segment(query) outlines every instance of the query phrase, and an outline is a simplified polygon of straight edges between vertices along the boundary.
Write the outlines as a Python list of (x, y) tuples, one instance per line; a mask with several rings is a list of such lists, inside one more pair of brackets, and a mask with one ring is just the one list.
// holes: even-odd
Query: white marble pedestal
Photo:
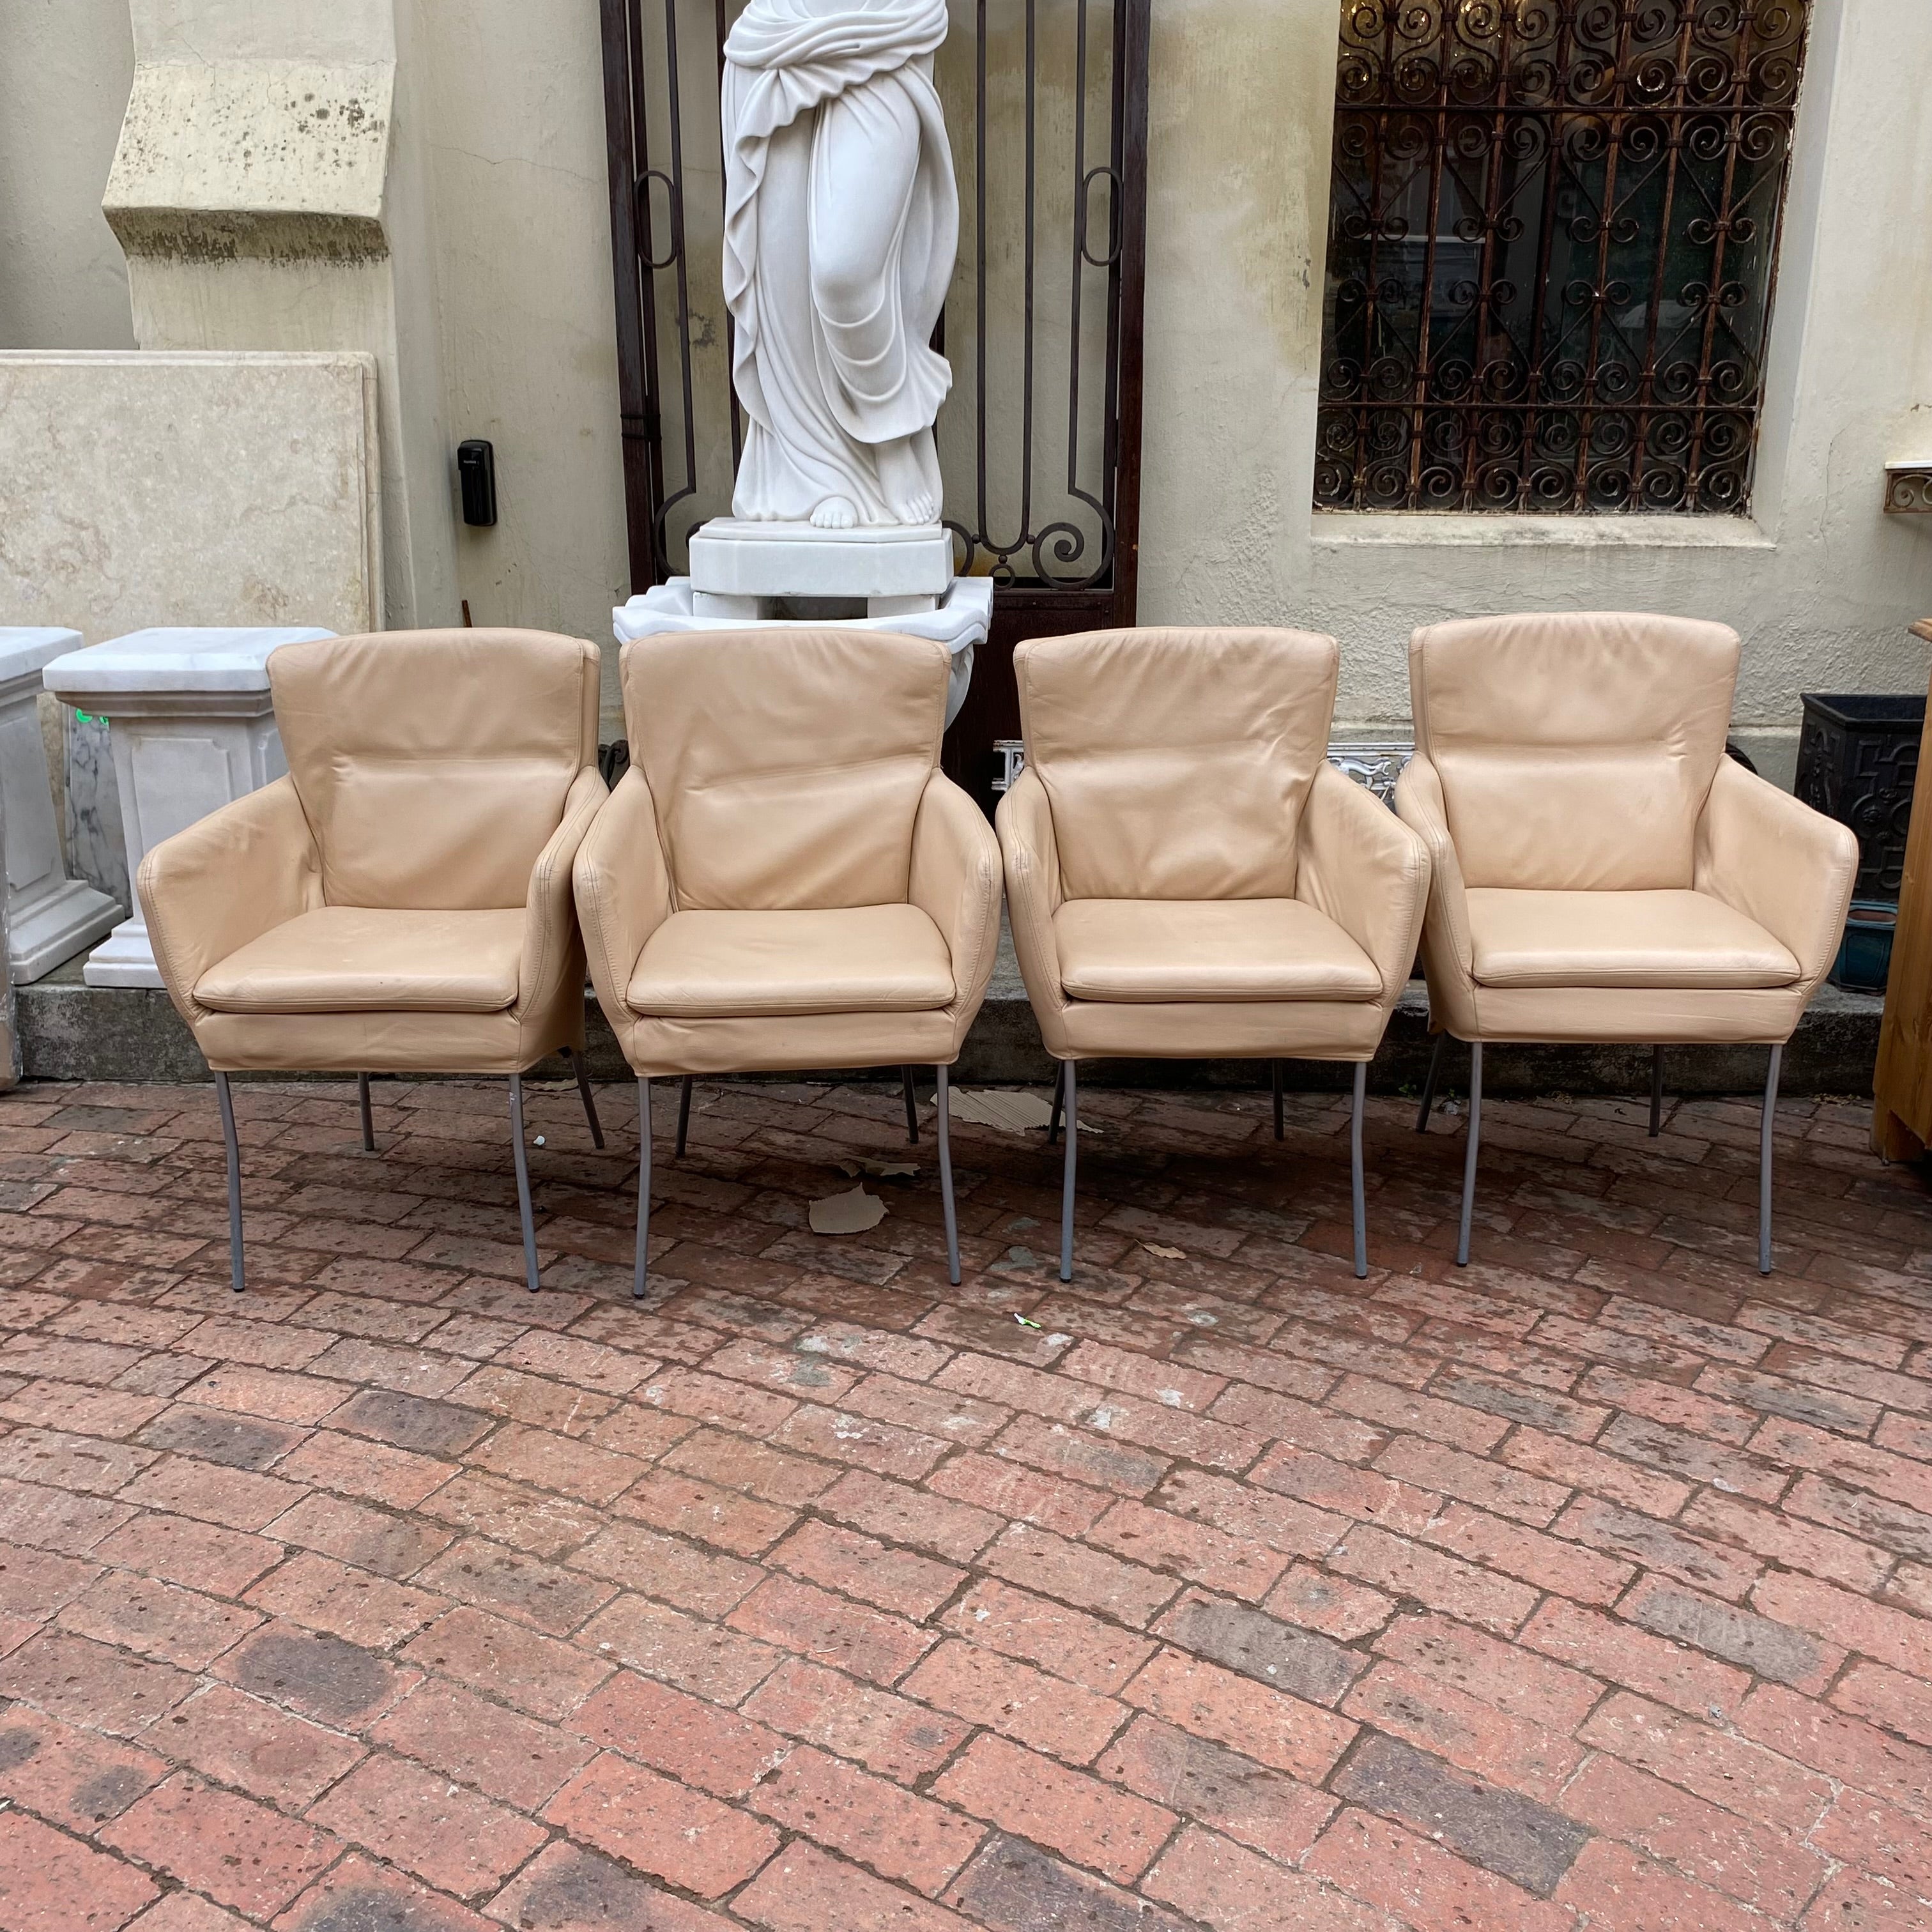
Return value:
[[(894, 614), (874, 611), (864, 618), (783, 619), (760, 615), (719, 615), (695, 610), (691, 579), (680, 577), (640, 593), (613, 611), (614, 633), (620, 643), (668, 632), (738, 631), (755, 628), (779, 633), (806, 628), (823, 628), (828, 623), (932, 638), (946, 645), (952, 657), (945, 722), (950, 726), (962, 706), (970, 684), (976, 646), (989, 634), (994, 586), (988, 578), (951, 579), (942, 597), (923, 600), (932, 608)], [(817, 595), (852, 596), (850, 588)]]
[[(266, 664), (279, 645), (336, 635), (326, 628), (194, 628), (148, 629), (55, 658), (44, 670), (45, 687), (64, 703), (106, 719), (121, 804), (130, 886), (147, 850), (224, 805), (282, 776), (286, 768), (274, 718)], [(82, 976), (89, 986), (159, 988), (162, 983), (138, 903), (88, 958)]]
[(107, 932), (122, 914), (113, 899), (66, 874), (38, 710), (44, 667), (50, 662), (80, 647), (79, 632), (59, 628), (0, 628), (0, 788), (4, 788), (8, 958), (16, 985), (35, 981)]
[(862, 600), (873, 619), (931, 614), (954, 583), (952, 538), (941, 524), (823, 530), (806, 523), (716, 519), (701, 526), (689, 539), (692, 608), (695, 616), (742, 622), (770, 618), (775, 600), (794, 598)]

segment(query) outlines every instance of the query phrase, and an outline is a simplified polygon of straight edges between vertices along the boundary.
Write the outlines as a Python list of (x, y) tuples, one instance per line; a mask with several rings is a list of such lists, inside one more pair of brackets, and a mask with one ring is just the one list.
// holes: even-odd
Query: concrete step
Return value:
[[(159, 1082), (206, 1080), (206, 1070), (188, 1029), (162, 992), (86, 987), (78, 958), (18, 994), (25, 1072), (28, 1078)], [(1808, 1010), (1784, 1057), (1783, 1090), (1790, 1094), (1869, 1095), (1883, 1001), (1825, 986)], [(1485, 1092), (1498, 1095), (1647, 1094), (1650, 1054), (1642, 1047), (1550, 1046), (1492, 1047), (1485, 1056)], [(1043, 1049), (1006, 932), (1003, 932), (996, 971), (955, 1074), (960, 1082), (1015, 1084), (1051, 1082), (1054, 1064)], [(1404, 992), (1370, 1074), (1372, 1090), (1381, 1093), (1419, 1092), (1430, 1049), (1426, 989), (1418, 979)], [(1256, 1062), (1166, 1060), (1094, 1063), (1082, 1079), (1144, 1088), (1264, 1087), (1267, 1076)], [(1762, 1047), (1684, 1046), (1666, 1054), (1666, 1082), (1670, 1093), (1760, 1092), (1766, 1060)], [(592, 1076), (602, 1082), (631, 1077), (593, 995), (587, 995), (586, 1028)], [(1346, 1090), (1352, 1076), (1345, 1065), (1292, 1060), (1285, 1064), (1285, 1083), (1293, 1090)], [(1460, 1094), (1466, 1084), (1467, 1054), (1452, 1045), (1444, 1064), (1444, 1091)], [(563, 1078), (561, 1062), (544, 1071)]]

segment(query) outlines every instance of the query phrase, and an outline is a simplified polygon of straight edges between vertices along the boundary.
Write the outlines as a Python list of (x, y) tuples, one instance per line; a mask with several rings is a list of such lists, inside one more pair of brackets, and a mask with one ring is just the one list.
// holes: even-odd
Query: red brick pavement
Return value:
[(786, 1084), (703, 1090), (687, 1160), (662, 1162), (652, 1296), (628, 1298), (634, 1134), (620, 1119), (598, 1156), (567, 1091), (533, 1100), (544, 1293), (523, 1290), (500, 1087), (382, 1084), (376, 1158), (359, 1153), (352, 1093), (321, 1086), (242, 1088), (254, 1291), (226, 1291), (222, 1162), (211, 1094), (196, 1089), (29, 1088), (0, 1108), (0, 1932), (220, 1932), (242, 1922), (290, 1932), (1269, 1932), (1269, 1928), (1895, 1932), (1932, 1923), (1932, 1210), (1922, 1176), (1868, 1156), (1862, 1106), (1795, 1102), (1781, 1109), (1778, 1274), (1752, 1270), (1756, 1112), (1725, 1101), (1679, 1104), (1657, 1142), (1623, 1102), (1492, 1106), (1474, 1267), (1449, 1264), (1461, 1144), (1450, 1120), (1418, 1141), (1396, 1102), (1372, 1108), (1370, 1278), (1348, 1273), (1345, 1119), (1337, 1103), (1301, 1098), (1277, 1147), (1258, 1098), (1090, 1093), (1076, 1282), (1052, 1279), (1057, 1159), (1031, 1138), (958, 1129), (964, 1286), (946, 1285), (929, 1148), (917, 1178), (872, 1180), (892, 1211), (869, 1234), (832, 1241), (806, 1231), (807, 1200), (852, 1184), (836, 1161), (903, 1157), (896, 1089)]

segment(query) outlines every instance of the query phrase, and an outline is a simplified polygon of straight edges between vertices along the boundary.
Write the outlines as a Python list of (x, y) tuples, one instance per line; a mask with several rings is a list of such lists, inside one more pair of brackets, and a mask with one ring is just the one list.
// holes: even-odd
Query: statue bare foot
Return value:
[(813, 526), (829, 530), (849, 530), (856, 526), (859, 514), (854, 505), (844, 496), (833, 496), (824, 500), (812, 512), (810, 520)]
[(929, 484), (920, 458), (917, 437), (908, 436), (878, 446), (878, 461), (881, 492), (902, 525), (926, 525), (938, 521), (940, 505)]

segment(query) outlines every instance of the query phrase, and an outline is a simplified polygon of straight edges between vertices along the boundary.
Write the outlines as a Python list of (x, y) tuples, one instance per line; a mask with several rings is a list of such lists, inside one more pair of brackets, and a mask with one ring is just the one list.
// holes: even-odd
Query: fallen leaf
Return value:
[(1048, 1126), (1052, 1114), (1048, 1102), (1037, 1094), (1025, 1091), (954, 1090), (950, 1096), (950, 1110), (953, 1118), (1018, 1133)]
[(808, 1209), (808, 1222), (812, 1232), (828, 1235), (853, 1234), (872, 1228), (886, 1216), (886, 1204), (860, 1186), (844, 1193), (813, 1201)]
[(916, 1177), (920, 1171), (916, 1163), (902, 1161), (880, 1161), (862, 1158), (838, 1160), (833, 1164), (839, 1172), (850, 1177), (857, 1178), (868, 1175), (879, 1178)]
[(1170, 1260), (1180, 1260), (1186, 1258), (1184, 1252), (1178, 1248), (1145, 1242), (1143, 1245), (1148, 1252)]

